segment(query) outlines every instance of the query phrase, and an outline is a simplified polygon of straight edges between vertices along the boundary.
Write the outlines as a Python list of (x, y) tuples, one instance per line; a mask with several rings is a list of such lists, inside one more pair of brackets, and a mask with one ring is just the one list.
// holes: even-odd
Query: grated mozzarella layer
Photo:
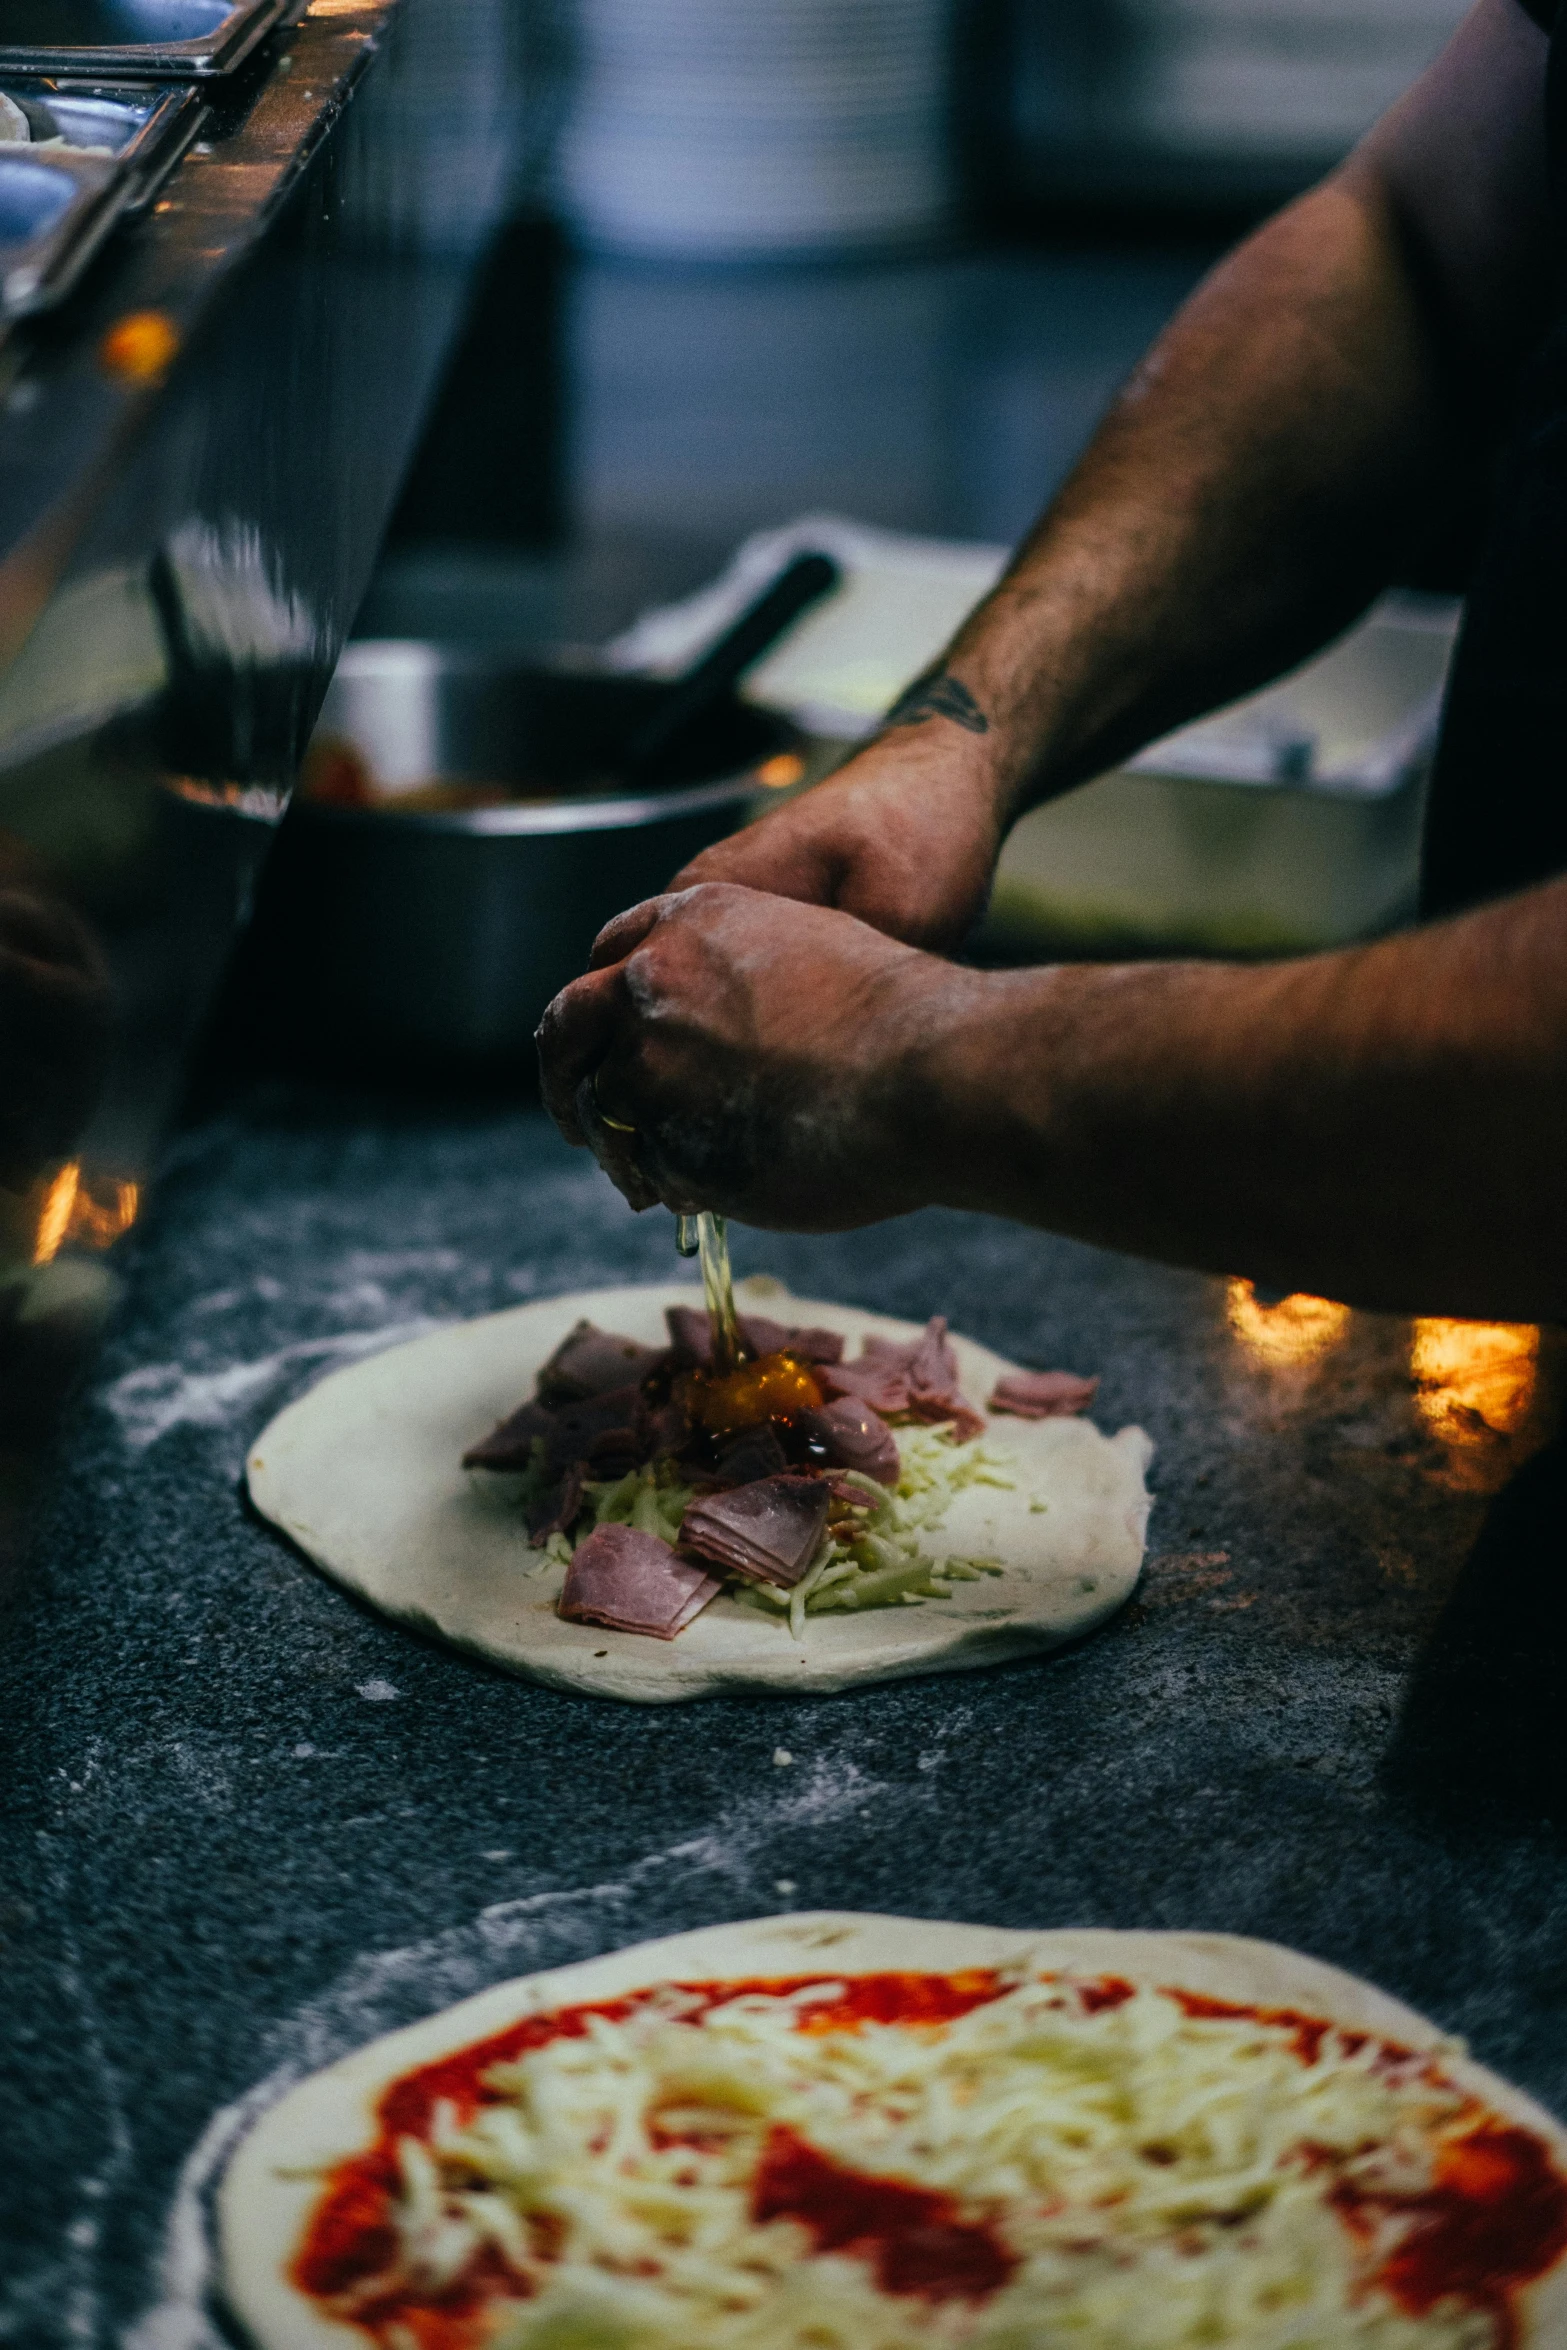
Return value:
[[(1378, 2287), (1372, 2267), (1396, 2248), (1398, 2219), (1369, 2247), (1342, 2223), (1328, 2198), (1339, 2182), (1378, 2194), (1417, 2194), (1431, 2184), (1442, 2145), (1474, 2128), (1482, 2110), (1427, 2056), (1408, 2056), (1366, 2036), (1329, 2031), (1313, 2061), (1303, 2061), (1289, 2027), (1245, 2017), (1190, 2017), (1170, 1992), (1142, 1984), (1115, 2005), (1095, 2005), (1093, 1985), (1022, 1969), (1000, 1997), (941, 2027), (809, 2028), (811, 2011), (833, 1988), (741, 1997), (703, 2013), (675, 1985), (620, 2021), (594, 2018), (585, 2037), (550, 2042), (485, 2077), (497, 2100), (467, 2119), (440, 2107), (426, 2140), (400, 2140), (395, 2263), (336, 2311), (440, 2292), (487, 2250), (516, 2281), (496, 2302), (489, 2350), (1105, 2350), (1497, 2350), (1498, 2319), (1451, 2303), (1413, 2317)], [(770, 2132), (781, 2125), (845, 2168), (951, 2195), (965, 2221), (986, 2225), (1015, 2263), (1006, 2283), (980, 2300), (882, 2291), (871, 2256), (820, 2252), (799, 2220), (753, 2218), (751, 2188)]]

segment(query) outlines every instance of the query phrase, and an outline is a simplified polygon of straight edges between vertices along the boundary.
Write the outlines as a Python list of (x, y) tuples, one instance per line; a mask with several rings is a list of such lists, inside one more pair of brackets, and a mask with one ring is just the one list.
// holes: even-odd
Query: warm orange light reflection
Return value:
[(755, 780), (769, 789), (784, 789), (799, 783), (805, 772), (805, 762), (798, 754), (781, 753), (762, 764), (756, 771)]
[(1411, 1346), (1411, 1368), (1417, 1408), (1440, 1440), (1456, 1450), (1484, 1450), (1522, 1430), (1532, 1415), (1538, 1380), (1540, 1333), (1536, 1327), (1432, 1319), (1415, 1322)]
[(1271, 1305), (1258, 1300), (1252, 1281), (1238, 1278), (1228, 1284), (1227, 1315), (1236, 1337), (1257, 1360), (1271, 1366), (1305, 1364), (1339, 1343), (1350, 1321), (1350, 1308), (1306, 1293), (1294, 1293)]
[(170, 776), (165, 779), (165, 787), (175, 796), (193, 805), (226, 810), (274, 824), (280, 821), (287, 805), (288, 794), (270, 786), (221, 782), (182, 776)]
[(180, 336), (172, 320), (163, 311), (150, 310), (124, 315), (101, 339), (98, 358), (105, 373), (121, 381), (140, 385), (159, 382), (180, 350)]
[(139, 1202), (139, 1186), (119, 1178), (85, 1178), (78, 1162), (68, 1163), (51, 1182), (43, 1198), (35, 1234), (33, 1260), (36, 1265), (49, 1264), (67, 1244), (99, 1251), (110, 1246), (134, 1221)]
[(74, 1162), (62, 1169), (51, 1185), (44, 1200), (35, 1237), (34, 1262), (40, 1264), (52, 1261), (62, 1245), (72, 1217), (80, 1186), (80, 1167)]

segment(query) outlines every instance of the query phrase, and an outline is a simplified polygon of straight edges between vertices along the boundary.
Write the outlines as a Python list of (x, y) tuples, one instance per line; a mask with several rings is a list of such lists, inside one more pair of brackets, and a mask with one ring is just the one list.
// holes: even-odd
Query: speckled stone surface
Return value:
[(247, 1442), (281, 1403), (350, 1352), (398, 1333), (566, 1288), (670, 1271), (670, 1222), (635, 1218), (536, 1113), (381, 1114), (273, 1094), (185, 1138), (127, 1261), (128, 1293), (95, 1385), (69, 1430), (60, 1485), (0, 1652), (5, 1781), (1, 1814), (0, 2340), (36, 2349), (208, 2350), (222, 2338), (206, 2298), (205, 2197), (245, 2118), (295, 2077), (376, 2033), (505, 1976), (675, 1929), (797, 1905), (862, 1907), (1013, 1924), (1222, 1928), (1278, 1938), (1362, 1972), (1469, 2036), (1478, 2052), (1567, 2115), (1567, 1604), (1558, 1455), (1547, 1449), (1491, 1497), (1539, 1433), (1515, 1374), (1480, 1382), (1476, 1344), (1427, 1333), (1413, 1395), (1409, 1324), (1358, 1318), (1312, 1349), (1294, 1324), (1236, 1331), (1225, 1286), (972, 1218), (936, 1213), (840, 1242), (739, 1235), (741, 1267), (910, 1317), (936, 1311), (1020, 1360), (1102, 1371), (1101, 1421), (1141, 1420), (1159, 1443), (1150, 1562), (1138, 1600), (1107, 1632), (1050, 1660), (819, 1701), (730, 1700), (648, 1713), (546, 1691), (428, 1645), (359, 1608), (247, 1513), (238, 1482)]

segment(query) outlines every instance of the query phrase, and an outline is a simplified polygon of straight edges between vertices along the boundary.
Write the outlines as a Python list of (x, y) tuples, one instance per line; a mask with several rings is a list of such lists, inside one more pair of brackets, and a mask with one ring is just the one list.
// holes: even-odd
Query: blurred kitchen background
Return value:
[[(456, 124), (482, 58), (492, 99), (483, 137), (453, 138), (440, 217), (460, 249), (476, 171), (511, 171), (515, 191), (357, 626), (357, 638), (442, 643), (674, 670), (695, 655), (736, 600), (627, 633), (641, 615), (695, 594), (761, 533), (740, 576), (753, 586), (826, 531), (850, 586), (805, 620), (742, 689), (807, 728), (807, 772), (823, 772), (975, 597), (1067, 470), (1120, 381), (1203, 270), (1247, 226), (1329, 169), (1443, 45), (1463, 0), (640, 0), (513, 0), (526, 20), (465, 0), (404, 84), (407, 104), (439, 108), (444, 76)], [(982, 954), (1288, 950), (1384, 929), (1411, 907), (1424, 764), (1455, 620), (1454, 578), (1421, 581), (1324, 673), (1027, 822), (1010, 850)], [(301, 1005), (301, 1028), (320, 1046), (319, 1004)]]
[[(490, 0), (452, 0), (427, 70), (407, 73), (408, 104), (437, 105), (444, 77), (460, 123), (472, 74), (453, 52), (492, 50), (495, 93), (511, 86), (522, 132), (518, 211), (394, 532), (394, 558), (363, 623), (379, 626), (414, 554), (464, 625), (554, 627), (591, 636), (624, 623), (656, 544), (660, 587), (694, 583), (748, 533), (821, 508), (896, 530), (997, 543), (1015, 540), (1072, 459), (1118, 381), (1206, 264), (1247, 225), (1328, 170), (1441, 47), (1463, 12), (1463, 0), (759, 0), (509, 0), (532, 26), (520, 81), (514, 29)], [(450, 155), (449, 232), (461, 243), (475, 153), (464, 136)], [(494, 549), (497, 593), (464, 598), (458, 550)], [(482, 455), (461, 430), (493, 398)], [(509, 554), (547, 550), (567, 560), (517, 569)]]
[[(658, 889), (703, 842), (832, 770), (986, 590), (1148, 342), (1226, 244), (1332, 165), (1443, 44), (1463, 0), (374, 0), (370, 41), (329, 0), (284, 26), (214, 101), (200, 141), (47, 319), (0, 317), (0, 870), (75, 929), (83, 1010), (73, 1054), (14, 1007), (0, 1027), (17, 1146), (0, 1174), (0, 1585), (7, 1499), (117, 1292), (103, 1257), (135, 1219), (171, 1128), (274, 1078), (391, 1079), (402, 1095), (531, 1086), (533, 1026), (611, 912)], [(1307, 671), (1023, 820), (1008, 847), (976, 956), (1288, 952), (1376, 933), (1412, 912), (1424, 778), (1465, 574), (1461, 548), (1390, 598)], [(680, 678), (782, 574), (832, 581), (661, 754), (644, 740)], [(149, 324), (169, 351), (135, 374)]]

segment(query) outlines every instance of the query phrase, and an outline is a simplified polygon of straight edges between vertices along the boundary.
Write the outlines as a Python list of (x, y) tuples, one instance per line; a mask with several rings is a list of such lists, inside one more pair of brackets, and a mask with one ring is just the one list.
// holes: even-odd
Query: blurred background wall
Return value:
[(1331, 167), (1436, 54), (1465, 12), (1467, 0), (1010, 0), (995, 39), (995, 195), (1024, 209), (1065, 202), (1198, 206), (1264, 206), (1283, 200)]
[[(1117, 388), (1205, 269), (1250, 225), (1333, 167), (1445, 43), (1467, 0), (456, 0), (466, 56), (510, 65), (521, 108), (477, 110), (465, 148), (456, 109), (448, 221), (461, 238), (465, 177), (514, 172), (511, 222), (490, 250), (477, 304), (356, 633), (592, 659), (643, 613), (702, 589), (753, 535), (823, 515), (911, 536), (968, 580), (976, 554), (998, 566), (1069, 470)], [(1001, 877), (1015, 916), (1006, 951), (1285, 951), (1384, 929), (1413, 905), (1427, 733), (1457, 609), (1451, 601), (1377, 625), (1365, 646), (1367, 735), (1418, 748), (1381, 769), (1368, 752), (1347, 784), (1333, 696), (1247, 719), (1246, 757), (1185, 751), (1178, 772), (1104, 779), (1019, 828)], [(446, 108), (440, 56), (413, 61), (407, 102)], [(1451, 564), (1397, 585), (1461, 588), (1465, 550)], [(1282, 766), (1257, 747), (1278, 730), (1312, 754)]]
[[(461, 242), (476, 180), (512, 173), (511, 225), (495, 245), (473, 326), (400, 515), (393, 543), (546, 548), (572, 536), (647, 531), (691, 540), (698, 565), (739, 534), (811, 504), (836, 505), (891, 526), (994, 540), (1016, 537), (1071, 460), (1121, 377), (1205, 264), (1250, 223), (1328, 170), (1443, 45), (1467, 0), (507, 0), (453, 0), (439, 43), (397, 78), (402, 104), (438, 110), (450, 129), (440, 215)], [(473, 104), (474, 65), (492, 102)]]
[(974, 215), (1020, 219), (1055, 206), (1258, 207), (1279, 201), (1331, 166), (1435, 53), (1463, 13), (1464, 0), (764, 0), (569, 0), (573, 72), (558, 174), (559, 197), (576, 232), (592, 248), (646, 256), (744, 258), (916, 242)]

